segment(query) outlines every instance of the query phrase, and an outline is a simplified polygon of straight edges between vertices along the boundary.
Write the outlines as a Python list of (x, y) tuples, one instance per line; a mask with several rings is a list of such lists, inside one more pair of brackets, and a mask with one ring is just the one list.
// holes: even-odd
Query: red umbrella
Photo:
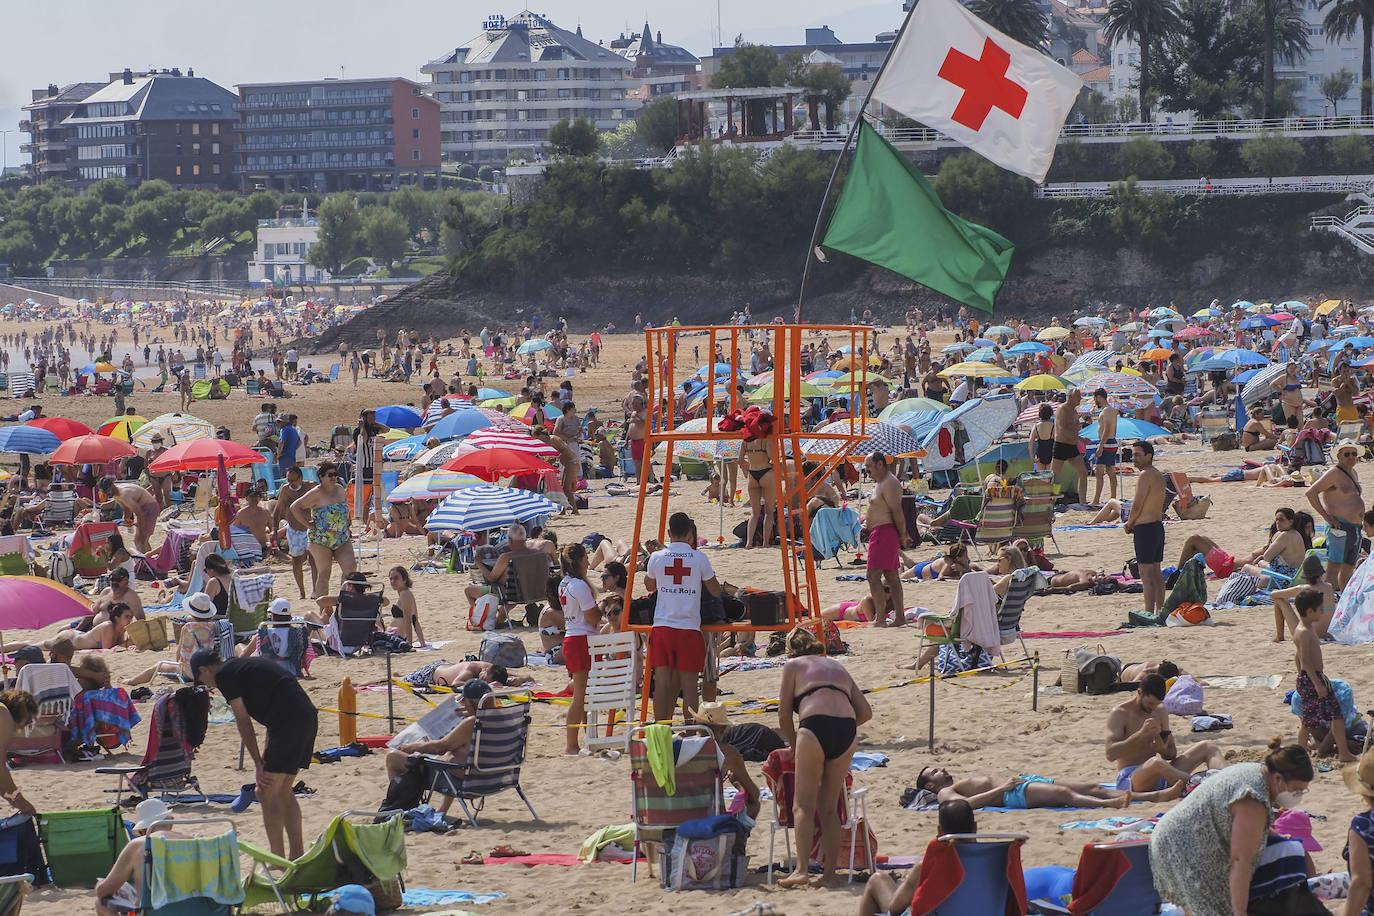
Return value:
[(91, 434), (67, 439), (54, 451), (49, 459), (49, 463), (63, 465), (102, 464), (121, 458), (136, 455), (136, 449), (126, 442), (105, 435)]
[(216, 438), (204, 438), (178, 444), (169, 449), (148, 465), (148, 470), (154, 473), (193, 470), (213, 470), (219, 468), (221, 457), (226, 466), (240, 466), (257, 463), (266, 463), (266, 458), (260, 452), (235, 442)]
[(442, 469), (471, 474), (487, 481), (494, 481), (498, 478), (549, 470), (548, 464), (529, 453), (503, 448), (489, 448), (463, 454), (442, 465)]
[(96, 432), (89, 427), (77, 421), (62, 417), (41, 417), (28, 421), (27, 425), (41, 428), (53, 433), (63, 441), (80, 436), (92, 435)]

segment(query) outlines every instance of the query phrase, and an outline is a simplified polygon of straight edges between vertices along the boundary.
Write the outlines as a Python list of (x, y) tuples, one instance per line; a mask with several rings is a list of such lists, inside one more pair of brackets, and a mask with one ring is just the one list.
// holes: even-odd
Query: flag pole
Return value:
[(802, 309), (805, 302), (814, 260), (813, 256), (820, 238), (827, 202), (845, 155), (853, 146), (864, 115), (881, 80), (908, 26), (918, 2), (913, 2), (894, 39), (891, 47), (872, 81), (856, 115), (844, 145), (837, 156), (819, 205), (817, 216), (805, 257), (804, 266), (793, 323), (801, 324)]

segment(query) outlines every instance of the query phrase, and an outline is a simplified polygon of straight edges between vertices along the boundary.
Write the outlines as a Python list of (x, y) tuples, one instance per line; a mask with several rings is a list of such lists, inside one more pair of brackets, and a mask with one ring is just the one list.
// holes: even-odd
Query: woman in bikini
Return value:
[(388, 580), (397, 593), (391, 607), (391, 614), (395, 620), (394, 633), (419, 648), (427, 645), (418, 617), (417, 604), (412, 589), (412, 581), (406, 567), (397, 565), (388, 572)]
[(213, 553), (206, 556), (204, 564), (205, 580), (202, 591), (212, 599), (217, 616), (227, 616), (228, 612), (233, 581), (232, 571), (226, 559), (218, 553)]
[(967, 547), (963, 544), (957, 544), (950, 547), (946, 553), (931, 560), (916, 563), (907, 574), (902, 577), (904, 581), (957, 580), (971, 570)]
[(71, 640), (76, 650), (86, 650), (122, 648), (129, 644), (125, 631), (135, 618), (132, 610), (128, 605), (120, 603), (111, 608), (110, 619), (94, 625), (89, 631), (83, 632), (72, 629), (63, 630), (42, 644), (44, 649), (50, 649), (56, 641), (65, 638)]
[(749, 475), (748, 487), (749, 513), (745, 546), (747, 550), (754, 546), (761, 510), (763, 515), (762, 543), (765, 547), (771, 543), (775, 497), (773, 458), (767, 441), (762, 439), (742, 442), (738, 458), (739, 463)]
[(1188, 559), (1201, 552), (1208, 567), (1220, 578), (1227, 578), (1239, 566), (1252, 576), (1262, 576), (1272, 570), (1285, 579), (1290, 579), (1298, 570), (1306, 553), (1311, 547), (1311, 540), (1299, 518), (1299, 514), (1287, 506), (1276, 509), (1268, 543), (1240, 561), (1226, 552), (1212, 539), (1200, 534), (1192, 534), (1185, 540), (1179, 562), (1180, 567)]
[(1285, 416), (1289, 419), (1301, 423), (1304, 404), (1302, 393), (1303, 385), (1299, 375), (1297, 362), (1289, 362), (1286, 367), (1280, 397)]
[(344, 579), (357, 569), (350, 533), (351, 516), (347, 502), (347, 491), (338, 481), (337, 467), (333, 462), (325, 461), (318, 464), (319, 484), (291, 504), (290, 511), (302, 527), (306, 528), (309, 542), (308, 550), (316, 572), (313, 597), (326, 610), (332, 609), (333, 599), (329, 594), (329, 586), (333, 565), (337, 560), (341, 575)]
[[(838, 807), (857, 742), (857, 729), (872, 718), (872, 709), (844, 665), (824, 655), (824, 647), (812, 629), (800, 625), (789, 632), (786, 642), (789, 661), (784, 665), (779, 699), (779, 721), (782, 734), (793, 752), (795, 767), (794, 823), (796, 827), (798, 849), (811, 849), (815, 818), (820, 814), (823, 885), (835, 885), (841, 830)], [(778, 881), (780, 887), (800, 887), (810, 883), (808, 855), (798, 855), (794, 872)]]
[(1249, 420), (1242, 429), (1240, 445), (1245, 451), (1266, 450), (1273, 449), (1277, 444), (1278, 440), (1276, 436), (1264, 423), (1264, 408), (1260, 405), (1254, 405), (1249, 410)]
[(1053, 409), (1049, 403), (1041, 403), (1038, 413), (1038, 420), (1032, 427), (1030, 434), (1030, 447), (1037, 471), (1049, 470), (1053, 459), (1054, 446), (1053, 425)]

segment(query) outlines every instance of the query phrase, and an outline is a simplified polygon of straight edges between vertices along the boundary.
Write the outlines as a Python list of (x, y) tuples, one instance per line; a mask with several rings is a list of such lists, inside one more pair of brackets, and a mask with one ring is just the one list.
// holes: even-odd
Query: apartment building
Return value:
[(72, 127), (63, 123), (86, 97), (105, 86), (107, 82), (80, 82), (61, 87), (54, 84), (31, 91), (31, 102), (22, 108), (27, 113), (19, 123), (19, 130), (29, 135), (28, 141), (20, 146), (20, 152), (30, 154), (30, 162), (25, 170), (34, 183), (43, 183), (52, 178), (66, 179), (72, 177), (76, 159)]

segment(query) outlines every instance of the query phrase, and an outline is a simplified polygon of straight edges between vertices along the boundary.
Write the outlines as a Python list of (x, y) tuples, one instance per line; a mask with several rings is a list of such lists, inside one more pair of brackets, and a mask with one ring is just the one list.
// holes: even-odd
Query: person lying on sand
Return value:
[(1091, 590), (1098, 585), (1111, 580), (1110, 576), (1100, 569), (1080, 569), (1080, 570), (1046, 573), (1048, 585), (1043, 591), (1044, 594), (1068, 594), (1076, 592)]
[(991, 806), (1019, 809), (1064, 807), (1099, 808), (1107, 807), (1124, 808), (1132, 801), (1155, 802), (1172, 800), (1182, 795), (1183, 785), (1181, 781), (1162, 791), (1134, 793), (1129, 789), (1104, 788), (1096, 780), (1064, 780), (1025, 774), (1008, 778), (994, 775), (972, 776), (957, 780), (943, 767), (927, 766), (918, 773), (916, 789), (934, 792), (940, 802), (964, 800), (974, 809)]
[(972, 569), (969, 559), (966, 544), (956, 544), (943, 554), (933, 559), (916, 563), (902, 577), (903, 581), (942, 580), (957, 580)]
[(404, 678), (407, 682), (417, 686), (435, 686), (458, 687), (473, 679), (480, 679), (494, 685), (512, 687), (535, 683), (534, 678), (510, 675), (504, 666), (482, 661), (465, 661), (454, 663), (440, 661), (425, 666)]

